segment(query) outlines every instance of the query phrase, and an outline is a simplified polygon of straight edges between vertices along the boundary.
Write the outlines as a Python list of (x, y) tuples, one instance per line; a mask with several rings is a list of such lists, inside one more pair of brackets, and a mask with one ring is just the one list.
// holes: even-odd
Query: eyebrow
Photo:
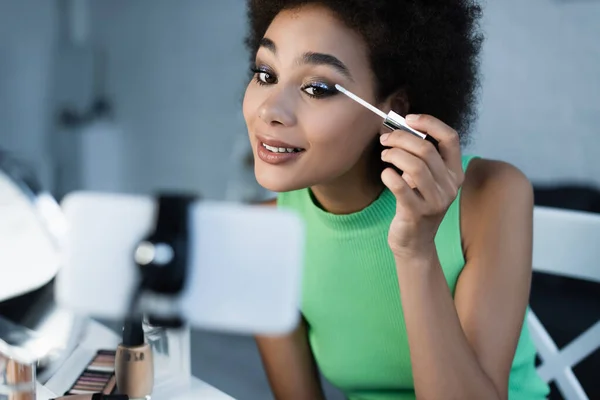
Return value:
[[(298, 60), (299, 64), (322, 65), (327, 65), (332, 67), (351, 81), (354, 81), (352, 76), (347, 66), (340, 60), (336, 57), (330, 54), (311, 52), (306, 52)], [(264, 37), (259, 41), (259, 47), (263, 47), (269, 50), (276, 55), (277, 53), (277, 48), (275, 44), (271, 39)]]
[(272, 53), (277, 54), (277, 48), (275, 44), (271, 39), (264, 37), (260, 40), (259, 45), (259, 47), (263, 47), (271, 51)]
[(343, 62), (333, 55), (321, 53), (307, 52), (301, 58), (301, 63), (305, 64), (316, 65), (328, 65), (336, 69), (339, 73), (343, 75), (350, 80), (353, 81), (352, 77), (349, 70)]

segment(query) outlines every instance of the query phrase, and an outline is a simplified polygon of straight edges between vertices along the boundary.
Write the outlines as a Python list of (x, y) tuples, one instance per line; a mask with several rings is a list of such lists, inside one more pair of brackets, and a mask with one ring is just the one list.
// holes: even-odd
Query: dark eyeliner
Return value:
[[(309, 97), (317, 99), (321, 99), (332, 96), (338, 94), (338, 91), (333, 86), (321, 81), (312, 82), (307, 84), (302, 87), (302, 89)], [(305, 91), (309, 88), (317, 88), (324, 91), (324, 93), (318, 94), (311, 94)]]
[(250, 68), (250, 70), (252, 73), (267, 72), (263, 67), (259, 67), (255, 64), (253, 64)]
[(250, 69), (253, 74), (253, 79), (260, 85), (268, 85), (273, 84), (276, 82), (269, 83), (271, 82), (266, 82), (260, 79), (259, 77), (261, 73), (267, 74), (268, 76), (273, 77), (276, 75), (268, 68), (263, 66), (260, 66), (260, 67), (255, 64), (250, 67)]

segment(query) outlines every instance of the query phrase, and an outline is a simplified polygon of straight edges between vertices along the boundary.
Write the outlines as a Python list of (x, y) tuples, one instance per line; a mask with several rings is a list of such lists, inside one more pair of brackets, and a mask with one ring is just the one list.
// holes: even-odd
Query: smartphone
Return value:
[[(302, 272), (305, 235), (301, 218), (293, 212), (268, 207), (199, 200), (191, 205), (190, 214), (191, 239), (186, 286), (176, 302), (183, 319), (193, 327), (245, 334), (280, 334), (293, 330), (299, 321)], [(157, 200), (151, 196), (81, 192), (76, 192), (65, 197), (61, 204), (69, 227), (67, 251), (56, 281), (56, 301), (76, 312), (91, 316), (117, 320), (126, 317), (132, 296), (140, 278), (138, 268), (134, 260), (134, 251), (141, 240), (153, 231)]]

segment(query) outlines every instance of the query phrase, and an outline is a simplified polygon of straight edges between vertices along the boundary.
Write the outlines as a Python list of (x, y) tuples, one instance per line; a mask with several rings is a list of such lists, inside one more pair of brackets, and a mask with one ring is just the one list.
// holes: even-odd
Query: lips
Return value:
[(266, 138), (258, 138), (256, 145), (256, 152), (259, 159), (268, 164), (273, 165), (287, 165), (292, 163), (304, 154), (305, 150), (294, 145), (293, 144)]

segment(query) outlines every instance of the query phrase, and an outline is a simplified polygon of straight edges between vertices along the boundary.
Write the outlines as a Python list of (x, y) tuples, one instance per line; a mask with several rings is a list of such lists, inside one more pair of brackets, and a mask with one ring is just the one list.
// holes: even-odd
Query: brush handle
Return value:
[(433, 144), (437, 151), (439, 152), (439, 143), (436, 139), (429, 135), (425, 135), (427, 136), (423, 139), (427, 141), (428, 141)]
[[(407, 125), (403, 117), (393, 111), (390, 111), (384, 120), (383, 125), (392, 130), (403, 130), (431, 143), (436, 149), (439, 153), (439, 144), (437, 140), (431, 136), (418, 131), (414, 129)], [(403, 172), (394, 165), (390, 164), (393, 169), (402, 176)]]

